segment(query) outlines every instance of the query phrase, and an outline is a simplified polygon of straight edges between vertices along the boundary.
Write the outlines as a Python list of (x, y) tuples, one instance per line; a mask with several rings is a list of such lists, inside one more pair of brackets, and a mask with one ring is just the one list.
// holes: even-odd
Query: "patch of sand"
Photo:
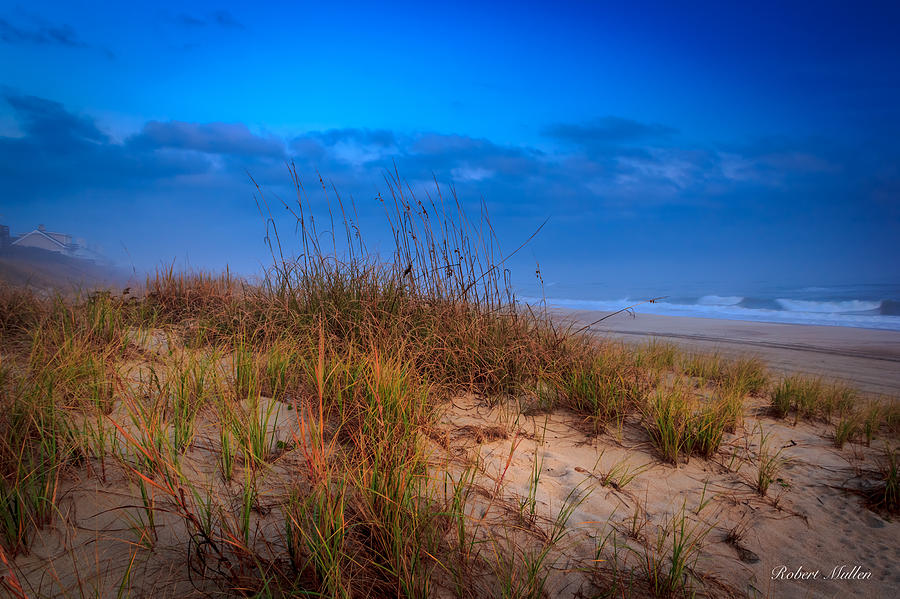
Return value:
[[(868, 468), (879, 449), (849, 444), (842, 451), (834, 448), (824, 427), (802, 423), (795, 426), (761, 416), (749, 417), (735, 435), (729, 435), (712, 461), (694, 458), (678, 467), (660, 462), (634, 421), (626, 421), (621, 429), (598, 435), (589, 433), (577, 415), (560, 411), (547, 415), (521, 416), (513, 404), (491, 407), (473, 397), (458, 399), (443, 417), (442, 428), (451, 441), (449, 454), (476, 461), (485, 497), (499, 489), (499, 496), (490, 502), (481, 498), (482, 509), (472, 517), (482, 518), (492, 532), (484, 532), (485, 538), (511, 524), (547, 530), (567, 502), (579, 502), (566, 523), (570, 533), (550, 553), (556, 564), (547, 586), (551, 597), (589, 597), (607, 587), (611, 571), (635, 569), (637, 578), (630, 591), (640, 597), (647, 556), (671, 546), (673, 535), (657, 545), (668, 519), (684, 510), (688, 530), (702, 536), (693, 568), (699, 589), (718, 595), (781, 597), (893, 597), (900, 588), (900, 545), (900, 523), (887, 520), (866, 508), (858, 495), (846, 490), (866, 485)], [(759, 448), (758, 424), (770, 433), (766, 446), (783, 450), (784, 466), (765, 497), (755, 491), (756, 464)], [(536, 455), (541, 472), (535, 496), (539, 517), (533, 523), (520, 517), (532, 484)], [(866, 580), (829, 579), (834, 568), (858, 566), (872, 575)], [(784, 565), (787, 571), (819, 571), (816, 580), (772, 580), (773, 573)], [(472, 434), (482, 429), (507, 430), (505, 435)], [(597, 545), (606, 539), (601, 563), (596, 561)], [(538, 551), (542, 534), (535, 534), (531, 542)], [(614, 543), (619, 545), (618, 558), (612, 557)], [(488, 503), (494, 519), (483, 511)]]

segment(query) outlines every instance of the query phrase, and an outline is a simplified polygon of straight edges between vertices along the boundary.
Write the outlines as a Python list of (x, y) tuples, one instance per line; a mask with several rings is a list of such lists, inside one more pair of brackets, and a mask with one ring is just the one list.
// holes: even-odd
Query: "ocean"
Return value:
[(534, 294), (519, 296), (519, 300), (529, 304), (538, 304), (545, 300), (547, 305), (580, 310), (614, 311), (656, 297), (665, 296), (659, 300), (634, 307), (636, 313), (780, 323), (868, 328), (900, 331), (900, 284), (881, 284), (817, 285), (815, 286), (755, 286), (750, 290), (734, 291), (720, 285), (675, 285), (657, 288), (618, 289), (611, 293), (600, 285), (565, 286), (551, 284), (544, 287), (544, 298)]

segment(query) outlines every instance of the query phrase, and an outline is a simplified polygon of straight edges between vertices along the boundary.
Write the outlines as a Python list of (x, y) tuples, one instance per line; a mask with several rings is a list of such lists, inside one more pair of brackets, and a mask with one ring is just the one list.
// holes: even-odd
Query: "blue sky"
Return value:
[(513, 262), (524, 283), (539, 262), (546, 280), (576, 291), (580, 284), (651, 288), (687, 281), (719, 289), (767, 283), (827, 283), (900, 282), (900, 46), (896, 3), (632, 3), (583, 1), (555, 3), (293, 3), (289, 5), (230, 3), (0, 3), (0, 219), (18, 233), (42, 223), (101, 244), (110, 258), (143, 270), (162, 263), (253, 273), (268, 257), (249, 172), (272, 198), (291, 193), (285, 162), (292, 159), (311, 187), (319, 173), (357, 203), (364, 221), (378, 237), (376, 193), (385, 191), (383, 176), (395, 163), (412, 188), (424, 190), (432, 178), (455, 187), (462, 201), (475, 210), (483, 197), (505, 248), (514, 249), (549, 216), (547, 227)]

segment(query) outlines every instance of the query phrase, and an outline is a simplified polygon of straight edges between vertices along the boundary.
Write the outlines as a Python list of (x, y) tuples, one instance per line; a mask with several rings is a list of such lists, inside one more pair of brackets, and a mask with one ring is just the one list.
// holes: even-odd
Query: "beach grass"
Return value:
[[(891, 438), (898, 426), (896, 409), (878, 402), (857, 413), (858, 397), (851, 388), (795, 376), (776, 382), (759, 360), (686, 353), (660, 341), (639, 348), (583, 334), (515, 301), (489, 220), (471, 222), (455, 198), (419, 201), (395, 180), (384, 202), (394, 244), (392, 259), (384, 263), (367, 250), (351, 205), (334, 198), (344, 230), (323, 235), (309, 214), (300, 180), (295, 178), (299, 201), (286, 206), (296, 218), (299, 257), (286, 257), (276, 229), (268, 234), (274, 262), (262, 280), (252, 283), (230, 274), (155, 272), (140, 292), (51, 295), (0, 285), (0, 557), (12, 561), (3, 585), (24, 596), (53, 594), (15, 572), (15, 561), (28, 556), (36, 538), (54, 527), (76, 526), (62, 513), (63, 497), (85, 479), (116, 486), (121, 517), (132, 537), (121, 542), (131, 559), (114, 584), (120, 593), (136, 584), (132, 568), (158, 551), (181, 552), (181, 584), (200, 593), (253, 596), (430, 596), (443, 591), (459, 595), (543, 597), (574, 535), (567, 523), (591, 491), (576, 485), (552, 512), (542, 508), (543, 450), (536, 444), (529, 455), (530, 485), (507, 507), (503, 494), (523, 436), (515, 424), (526, 413), (567, 411), (589, 423), (594, 437), (634, 427), (668, 469), (694, 458), (712, 461), (744, 422), (745, 403), (769, 391), (776, 416), (826, 420), (840, 415), (833, 443)], [(640, 548), (626, 551), (640, 562), (611, 573), (589, 564), (578, 568), (618, 588), (664, 596), (691, 595), (701, 580), (691, 574), (708, 528), (689, 519), (683, 505), (648, 538), (635, 508), (632, 542), (643, 538)], [(508, 443), (508, 456), (486, 486), (477, 460), (435, 467), (441, 415), (450, 399), (467, 395), (482, 398), (486, 406), (529, 405), (497, 442)], [(764, 497), (783, 464), (782, 454), (760, 433), (755, 488)], [(595, 480), (618, 493), (651, 468), (619, 462)], [(896, 510), (896, 452), (885, 452), (884, 492), (872, 502)], [(77, 568), (71, 581), (46, 583), (53, 589), (85, 587)]]

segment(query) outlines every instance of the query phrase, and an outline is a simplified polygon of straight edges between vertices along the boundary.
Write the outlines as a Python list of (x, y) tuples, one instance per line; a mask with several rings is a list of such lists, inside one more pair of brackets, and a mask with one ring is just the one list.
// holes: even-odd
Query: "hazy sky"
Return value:
[(455, 186), (460, 198), (475, 209), (483, 197), (506, 250), (513, 249), (549, 216), (547, 227), (513, 262), (527, 279), (539, 261), (548, 283), (654, 287), (681, 280), (723, 286), (764, 282), (900, 282), (900, 11), (896, 2), (707, 2), (629, 2), (399, 3), (113, 3), (71, 2), (0, 3), (0, 220), (18, 233), (42, 224), (101, 244), (110, 258), (144, 269), (170, 261), (202, 268), (256, 271), (267, 256), (249, 172), (271, 196), (291, 197), (285, 161), (294, 160), (305, 182), (314, 188), (318, 172), (358, 205), (365, 222), (376, 223), (376, 192), (385, 190), (384, 171), (394, 165), (416, 190), (433, 178)]

